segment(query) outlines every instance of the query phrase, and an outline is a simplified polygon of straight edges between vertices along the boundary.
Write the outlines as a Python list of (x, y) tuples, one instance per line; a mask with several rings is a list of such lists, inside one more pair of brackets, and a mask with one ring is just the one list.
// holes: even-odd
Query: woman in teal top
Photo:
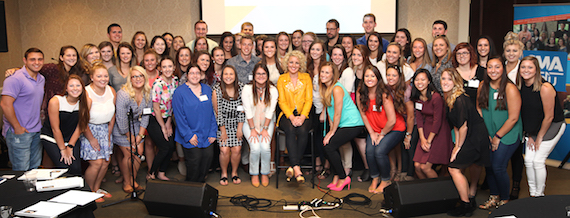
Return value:
[(521, 101), (521, 97), (517, 88), (507, 77), (505, 70), (504, 61), (499, 57), (488, 59), (487, 66), (487, 74), (478, 91), (477, 102), (477, 109), (482, 116), (486, 125), (491, 143), (491, 153), (490, 157), (492, 166), (486, 168), (487, 180), (490, 190), (490, 197), (485, 203), (479, 206), (482, 209), (488, 209), (492, 207), (503, 205), (509, 201), (510, 179), (506, 169), (509, 160), (519, 145), (522, 135), (522, 122), (520, 118)]
[[(339, 151), (339, 147), (355, 138), (364, 131), (364, 124), (357, 108), (354, 104), (351, 97), (342, 85), (338, 82), (339, 76), (338, 68), (334, 67), (333, 62), (326, 62), (321, 66), (319, 76), (319, 91), (323, 104), (327, 108), (326, 112), (325, 132), (323, 143), (326, 156), (330, 163), (334, 177), (332, 183), (326, 186), (335, 191), (341, 191), (347, 184), (349, 190), (351, 179), (346, 174), (343, 167)], [(326, 129), (330, 129), (327, 133)]]

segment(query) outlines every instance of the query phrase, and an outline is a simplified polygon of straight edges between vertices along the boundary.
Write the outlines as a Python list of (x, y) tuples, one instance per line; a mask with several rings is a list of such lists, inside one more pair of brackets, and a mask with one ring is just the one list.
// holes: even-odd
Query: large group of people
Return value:
[[(532, 197), (544, 196), (546, 175), (545, 160), (564, 132), (565, 122), (553, 86), (541, 78), (539, 62), (533, 57), (522, 57), (523, 43), (515, 33), (509, 32), (505, 38), (503, 56), (496, 56), (494, 43), (489, 37), (481, 36), (475, 46), (468, 43), (451, 44), (446, 36), (447, 24), (440, 19), (433, 23), (432, 39), (412, 38), (407, 28), (398, 29), (390, 43), (373, 30), (377, 21), (372, 13), (363, 17), (364, 36), (357, 39), (350, 35), (340, 36), (340, 23), (332, 18), (326, 23), (327, 41), (322, 41), (314, 33), (298, 30), (291, 34), (280, 32), (274, 38), (263, 35), (253, 38), (253, 24), (245, 22), (240, 33), (224, 32), (219, 43), (207, 37), (207, 23), (201, 20), (195, 23), (195, 39), (186, 44), (182, 37), (166, 33), (152, 37), (150, 44), (144, 32), (136, 31), (130, 43), (122, 41), (122, 28), (117, 24), (109, 25), (107, 32), (110, 39), (97, 45), (87, 44), (79, 51), (72, 46), (62, 46), (57, 64), (44, 64), (43, 54), (37, 47), (26, 50), (23, 68), (8, 71), (3, 90), (1, 105), (4, 112), (4, 132), (14, 170), (29, 170), (40, 166), (43, 147), (55, 167), (66, 167), (73, 174), (81, 174), (80, 159), (90, 164), (83, 174), (91, 190), (105, 195), (98, 203), (111, 195), (100, 187), (109, 166), (126, 193), (143, 189), (135, 179), (143, 160), (148, 161), (147, 179), (169, 180), (166, 174), (171, 158), (179, 158), (178, 169), (187, 181), (205, 182), (212, 164), (220, 164), (220, 185), (241, 184), (238, 168), (244, 164), (254, 187), (267, 186), (277, 164), (291, 166), (284, 172), (290, 180), (303, 183), (308, 172), (316, 174), (320, 180), (332, 175), (332, 181), (327, 187), (334, 191), (350, 188), (353, 164), (353, 146), (357, 149), (365, 168), (356, 181), (370, 182), (369, 193), (382, 193), (391, 182), (451, 175), (462, 202), (448, 214), (454, 216), (469, 216), (477, 206), (474, 202), (480, 174), (485, 169), (490, 198), (478, 207), (484, 209), (500, 206), (518, 197), (524, 164)], [(306, 146), (315, 146), (316, 171), (303, 172), (301, 167)], [(285, 146), (275, 147), (277, 129), (284, 131)], [(273, 159), (276, 152), (288, 152), (289, 162)], [(513, 187), (506, 169), (509, 159), (513, 166)], [(469, 181), (463, 172), (466, 168), (470, 169)], [(315, 137), (312, 143), (309, 136), (311, 129)], [(523, 161), (522, 149), (527, 152)]]

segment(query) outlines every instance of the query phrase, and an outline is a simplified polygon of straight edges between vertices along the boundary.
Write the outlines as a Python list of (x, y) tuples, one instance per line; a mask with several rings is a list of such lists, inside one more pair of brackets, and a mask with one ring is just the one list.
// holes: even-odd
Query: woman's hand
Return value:
[(100, 151), (100, 146), (97, 139), (91, 139), (93, 140), (89, 140), (91, 146), (94, 150), (99, 151)]
[(495, 151), (497, 150), (501, 139), (499, 139), (499, 138), (495, 136), (495, 137), (492, 138), (491, 143), (491, 151)]
[(329, 131), (325, 136), (323, 140), (323, 145), (325, 146), (329, 144), (330, 140), (334, 135), (335, 133), (331, 131)]
[(240, 141), (241, 143), (243, 136), (243, 128), (238, 128), (236, 132), (236, 136), (239, 142)]
[(193, 145), (196, 146), (198, 145), (198, 141), (197, 136), (195, 133), (192, 138), (191, 138), (189, 142)]
[(225, 128), (222, 128), (221, 131), (220, 140), (220, 144), (225, 145), (228, 138)]
[(259, 135), (256, 129), (254, 127), (252, 130), (251, 128), (251, 133), (249, 139), (252, 143), (257, 143), (259, 140), (258, 135), (259, 137)]
[(460, 148), (457, 146), (455, 146), (452, 151), (452, 154), (450, 158), (450, 162), (453, 162), (456, 158), (457, 155)]
[(403, 142), (406, 150), (410, 149), (411, 145), (411, 135), (406, 135), (404, 138)]
[(422, 150), (426, 151), (424, 152), (429, 152), (431, 147), (431, 143), (426, 140), (421, 142), (423, 143), (421, 144)]
[(262, 141), (265, 140), (269, 143), (271, 139), (271, 137), (266, 129), (264, 129), (261, 131)]
[(173, 132), (172, 125), (166, 125), (166, 129), (168, 137), (172, 136), (173, 134)]
[(161, 130), (163, 134), (163, 138), (164, 137), (167, 142), (169, 137), (168, 132), (166, 127), (161, 127)]
[(60, 162), (62, 162), (67, 165), (71, 165), (73, 160), (75, 160), (75, 157), (73, 155), (73, 148), (66, 147), (65, 149), (61, 150), (60, 151), (61, 157)]
[(326, 113), (324, 111), (320, 114), (319, 119), (321, 123), (324, 123), (325, 121), (325, 115)]
[(208, 137), (208, 140), (210, 144), (214, 142), (216, 139), (215, 137)]

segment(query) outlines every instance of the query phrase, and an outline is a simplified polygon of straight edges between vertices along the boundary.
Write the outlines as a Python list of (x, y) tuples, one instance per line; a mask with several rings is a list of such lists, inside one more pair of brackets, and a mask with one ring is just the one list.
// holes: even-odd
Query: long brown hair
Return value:
[(314, 61), (315, 61), (310, 54), (310, 50), (316, 45), (319, 44), (321, 45), (322, 53), (319, 59), (319, 65), (318, 69), (320, 69), (322, 66), (325, 61), (326, 63), (326, 56), (325, 45), (322, 41), (316, 40), (318, 41), (315, 41), (310, 45), (307, 57), (307, 74), (308, 72), (312, 79), (314, 75), (314, 69), (315, 71), (314, 65)]
[(397, 65), (388, 64), (387, 67), (386, 74), (388, 74), (388, 69), (393, 69), (397, 71), (398, 76), (398, 80), (394, 86), (387, 85), (387, 86), (391, 93), (393, 98), (394, 107), (397, 113), (404, 115), (406, 114), (404, 99), (405, 95), (406, 85), (403, 73), (402, 74), (401, 68)]
[(263, 42), (262, 49), (261, 59), (260, 63), (267, 65), (267, 61), (268, 57), (266, 57), (264, 52), (265, 44), (269, 42), (273, 42), (275, 46), (276, 50), (276, 54), (271, 58), (274, 59), (276, 67), (280, 75), (284, 73), (284, 71), (279, 62), (278, 56), (279, 50), (277, 40), (276, 42), (275, 38), (269, 37), (270, 38), (266, 38)]
[(363, 74), (363, 78), (361, 82), (359, 91), (360, 95), (359, 102), (360, 100), (361, 106), (360, 110), (364, 112), (368, 111), (369, 103), (369, 95), (368, 97), (369, 92), (368, 87), (365, 87), (364, 83), (364, 79), (366, 72), (366, 71), (371, 70), (375, 75), (378, 81), (376, 87), (376, 105), (381, 105), (383, 104), (382, 95), (384, 94), (388, 94), (389, 92), (388, 88), (386, 86), (383, 82), (383, 80), (380, 72), (377, 67), (372, 65), (368, 65), (364, 70)]
[[(267, 107), (270, 104), (271, 96), (269, 89), (271, 84), (271, 82), (269, 79), (269, 71), (266, 65), (258, 62), (254, 67), (252, 72), (254, 77), (256, 76), (256, 70), (261, 69), (265, 72), (267, 79), (263, 88), (265, 93), (264, 96), (264, 103)], [(260, 100), (257, 91), (257, 83), (254, 78), (251, 82), (252, 86), (253, 96), (254, 105), (257, 105), (258, 101)], [(279, 65), (277, 61), (276, 63), (278, 65)]]
[(321, 80), (320, 75), (318, 79), (319, 83), (319, 93), (321, 97), (321, 100), (324, 106), (329, 107), (332, 105), (331, 102), (331, 96), (334, 88), (340, 76), (340, 74), (337, 67), (335, 66), (333, 62), (325, 62), (321, 64), (320, 65), (319, 72), (319, 76), (323, 68), (328, 66), (332, 68), (332, 74), (333, 72), (332, 78), (331, 85), (327, 87)]
[[(61, 86), (61, 90), (65, 91), (65, 89), (66, 83), (70, 74), (74, 74), (79, 76), (80, 77), (81, 77), (86, 74), (88, 74), (87, 69), (83, 64), (83, 63), (80, 59), (79, 54), (77, 50), (74, 46), (69, 45), (61, 47), (59, 55), (59, 58), (57, 66), (59, 70), (59, 78)], [(66, 71), (63, 61), (60, 59), (65, 55), (65, 51), (69, 49), (70, 49), (74, 51), (76, 55), (76, 63), (73, 67), (72, 65), (69, 71)]]
[[(497, 104), (494, 110), (507, 110), (506, 101), (506, 87), (509, 82), (513, 83), (508, 79), (506, 70), (505, 61), (500, 56), (496, 56), (488, 59), (487, 63), (492, 60), (497, 59), (501, 64), (503, 68), (503, 71), (500, 78), (501, 80), (499, 87), (497, 99)], [(490, 88), (490, 80), (491, 80), (487, 74), (485, 74), (483, 82), (480, 89), (479, 94), (477, 97), (478, 106), (482, 109), (488, 109), (488, 105)]]
[(230, 65), (226, 65), (222, 70), (221, 76), (220, 87), (222, 93), (222, 97), (225, 99), (230, 100), (232, 99), (228, 94), (226, 90), (226, 85), (224, 81), (223, 82), (224, 74), (225, 70), (228, 69), (228, 68), (233, 70), (234, 72), (235, 79), (233, 83), (234, 95), (233, 99), (238, 99), (239, 95), (240, 97), (239, 88), (238, 77), (236, 69), (232, 66)]
[[(79, 119), (78, 126), (81, 132), (85, 131), (87, 128), (90, 118), (89, 110), (87, 100), (87, 96), (85, 88), (85, 85), (81, 77), (77, 75), (73, 74), (70, 74), (65, 83), (65, 87), (66, 87), (70, 80), (74, 79), (79, 81), (82, 87), (82, 92), (80, 96), (79, 97)], [(64, 96), (68, 95), (67, 90), (68, 89), (64, 89)]]

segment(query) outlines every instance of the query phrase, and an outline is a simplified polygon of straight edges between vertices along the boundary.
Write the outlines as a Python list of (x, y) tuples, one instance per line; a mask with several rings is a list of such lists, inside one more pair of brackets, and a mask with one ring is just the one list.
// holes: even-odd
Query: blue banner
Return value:
[(541, 70), (541, 74), (543, 78), (552, 84), (558, 92), (566, 92), (566, 84), (567, 60), (567, 52), (539, 51), (524, 50), (523, 52), (523, 56), (533, 56), (537, 58), (539, 62)]

